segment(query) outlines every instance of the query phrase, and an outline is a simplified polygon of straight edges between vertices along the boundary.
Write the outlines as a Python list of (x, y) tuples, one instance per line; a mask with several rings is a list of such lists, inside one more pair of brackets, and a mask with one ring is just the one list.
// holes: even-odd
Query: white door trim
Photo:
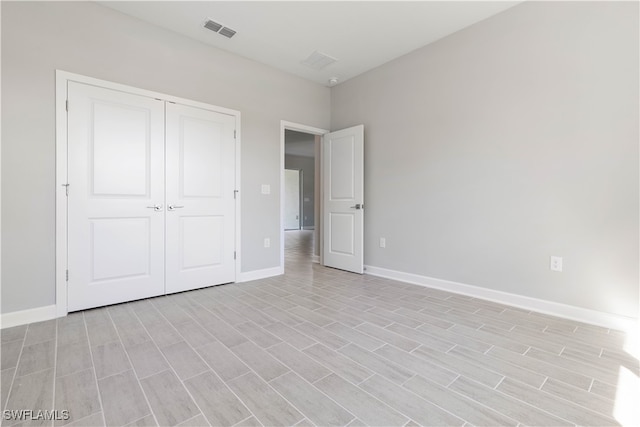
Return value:
[(56, 70), (56, 98), (55, 103), (56, 119), (56, 271), (55, 275), (56, 287), (56, 316), (61, 317), (68, 314), (66, 272), (68, 263), (67, 214), (66, 188), (68, 163), (67, 158), (67, 112), (66, 107), (68, 82), (72, 81), (163, 100), (234, 116), (236, 121), (235, 170), (235, 186), (238, 191), (236, 201), (235, 221), (236, 225), (235, 234), (236, 261), (235, 266), (236, 282), (241, 276), (241, 202), (241, 141), (241, 115), (239, 111), (147, 90), (59, 70)]
[[(289, 121), (281, 120), (280, 129), (280, 263), (279, 267), (281, 271), (280, 274), (284, 274), (284, 246), (285, 248), (284, 221), (285, 204), (284, 193), (285, 192), (284, 185), (285, 153), (285, 130), (291, 130), (321, 136), (329, 132), (329, 130), (314, 127)], [(316, 226), (314, 232), (319, 239), (318, 230), (322, 228), (321, 218), (315, 218)]]

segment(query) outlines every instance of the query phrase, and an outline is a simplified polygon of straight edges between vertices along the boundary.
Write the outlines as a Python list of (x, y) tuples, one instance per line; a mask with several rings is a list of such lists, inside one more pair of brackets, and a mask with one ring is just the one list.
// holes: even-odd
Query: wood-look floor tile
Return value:
[(305, 322), (298, 325), (294, 326), (295, 329), (312, 338), (322, 344), (333, 349), (338, 349), (349, 343), (349, 341), (338, 336), (332, 333), (326, 329), (309, 322)]
[(500, 360), (520, 366), (546, 376), (551, 377), (584, 390), (589, 390), (592, 380), (590, 377), (541, 361), (497, 347), (493, 347), (487, 354)]
[(420, 376), (416, 376), (405, 383), (403, 387), (452, 414), (476, 426), (516, 426), (519, 422), (514, 419), (496, 411), (489, 407), (485, 406), (470, 398), (461, 394), (453, 392), (438, 384)]
[(232, 347), (231, 351), (257, 374), (267, 382), (289, 371), (287, 367), (281, 363), (264, 350), (251, 342), (248, 342)]
[(55, 385), (55, 408), (69, 410), (69, 419), (62, 421), (56, 421), (55, 426), (63, 425), (80, 420), (93, 414), (101, 412), (101, 408), (96, 381), (92, 368), (66, 376), (57, 378)]
[(113, 375), (102, 379), (98, 379), (98, 385), (106, 423), (108, 426), (119, 425), (124, 425), (133, 422), (151, 414), (151, 412), (141, 388), (132, 369), (128, 371)]
[(26, 346), (56, 339), (56, 329), (57, 321), (54, 319), (46, 321), (29, 324), (26, 335), (25, 340), (23, 345)]
[(16, 376), (21, 376), (51, 368), (53, 368), (55, 363), (55, 340), (51, 340), (23, 347), (19, 362), (18, 364)]
[(57, 346), (56, 369), (56, 376), (59, 377), (64, 376), (93, 367), (90, 348), (86, 339), (84, 341), (74, 342), (67, 344)]
[(131, 365), (129, 361), (122, 345), (120, 342), (111, 342), (101, 345), (95, 346), (91, 348), (96, 375), (98, 379), (102, 378), (131, 369)]
[(68, 427), (104, 427), (105, 423), (104, 418), (102, 412), (98, 412), (93, 414), (66, 425)]
[(288, 343), (298, 349), (302, 349), (310, 346), (316, 343), (316, 341), (301, 333), (281, 322), (277, 322), (270, 325), (265, 326), (264, 329), (281, 340)]
[(279, 343), (283, 341), (279, 339), (279, 338), (270, 333), (265, 329), (258, 325), (252, 322), (247, 322), (242, 324), (236, 325), (235, 328), (243, 334), (247, 338), (261, 347), (266, 348)]
[(368, 350), (374, 350), (383, 346), (385, 342), (366, 334), (356, 330), (352, 327), (347, 326), (338, 322), (326, 326), (325, 329), (338, 336), (348, 341)]
[(348, 357), (341, 354), (321, 344), (317, 344), (302, 351), (315, 360), (343, 378), (356, 384), (363, 381), (373, 375), (372, 371), (357, 363)]
[(225, 381), (227, 381), (245, 374), (251, 370), (233, 353), (221, 343), (215, 342), (208, 345), (196, 349), (198, 353), (214, 372), (215, 372)]
[(265, 382), (256, 375), (252, 373), (247, 374), (236, 378), (227, 383), (233, 391), (263, 425), (269, 426), (292, 425), (302, 420), (304, 416), (290, 404), (285, 400), (272, 388)]
[(347, 424), (355, 418), (354, 416), (342, 408), (312, 385), (294, 373), (290, 372), (271, 381), (270, 385), (298, 409), (305, 416), (316, 425), (323, 426), (343, 426)]
[(209, 370), (208, 366), (196, 352), (184, 342), (180, 342), (160, 349), (180, 379), (184, 380)]
[(460, 418), (425, 400), (404, 388), (393, 383), (378, 375), (374, 376), (363, 382), (360, 387), (389, 406), (398, 410), (403, 414), (422, 425), (437, 426), (462, 426), (465, 421)]
[(510, 379), (506, 378), (497, 388), (496, 390), (514, 398), (527, 403), (548, 412), (577, 425), (590, 426), (597, 426), (614, 425), (618, 423), (613, 418), (604, 416), (591, 410), (564, 399), (558, 399), (557, 397)]
[(158, 426), (158, 424), (155, 419), (153, 415), (148, 415), (144, 417), (143, 417), (128, 424), (124, 427), (154, 427)]
[(130, 346), (126, 351), (132, 364), (138, 378), (143, 378), (163, 371), (169, 368), (163, 356), (156, 346), (155, 342), (149, 341), (144, 341), (142, 343)]
[(326, 376), (332, 372), (329, 369), (315, 361), (315, 360), (286, 343), (283, 343), (270, 347), (267, 351), (290, 369), (308, 381), (313, 382), (318, 380)]
[(2, 355), (0, 362), (1, 370), (5, 370), (11, 368), (15, 368), (18, 364), (19, 357), (23, 346), (23, 340), (17, 340), (13, 341), (3, 342), (0, 346), (1, 346), (0, 351)]
[(526, 425), (547, 426), (555, 426), (572, 425), (572, 423), (552, 415), (527, 403), (480, 384), (476, 382), (461, 376), (449, 386), (449, 389), (455, 391), (472, 399), (490, 408), (492, 408)]
[(504, 376), (491, 370), (482, 368), (463, 359), (455, 356), (450, 353), (446, 354), (442, 352), (428, 348), (429, 347), (424, 345), (413, 351), (412, 354), (422, 358), (451, 371), (467, 377), (492, 388), (496, 387), (502, 380)]
[(0, 386), (1, 390), (0, 397), (0, 411), (4, 410), (9, 394), (9, 392), (13, 382), (15, 372), (15, 368), (11, 368), (0, 371)]
[(148, 399), (154, 414), (159, 424), (163, 426), (176, 425), (192, 418), (201, 412), (181, 382), (173, 372), (168, 370), (139, 380)]
[[(50, 410), (54, 409), (53, 395), (54, 391), (54, 369), (49, 369), (31, 374), (15, 378), (13, 384), (11, 392), (6, 405), (6, 410), (23, 410), (27, 409), (38, 410)], [(3, 425), (13, 425), (22, 420), (3, 420)], [(43, 424), (44, 419), (35, 424)], [(27, 421), (27, 425), (32, 424)]]
[(420, 343), (407, 338), (385, 329), (369, 323), (364, 323), (355, 329), (362, 332), (405, 351), (409, 352), (420, 346)]
[(444, 386), (446, 386), (458, 377), (458, 373), (452, 371), (413, 355), (390, 345), (387, 345), (374, 351), (374, 353), (415, 373), (430, 379)]
[(20, 340), (20, 341), (24, 340), (27, 331), (28, 325), (21, 325), (8, 328), (0, 329), (0, 337), (2, 343)]
[(332, 374), (313, 384), (327, 395), (332, 396), (332, 398), (344, 408), (369, 425), (374, 426), (400, 426), (405, 424), (409, 419), (364, 391), (338, 376), (334, 374)]
[(246, 407), (216, 375), (211, 372), (207, 372), (185, 381), (185, 385), (211, 425), (218, 426), (225, 426), (234, 425), (252, 415)]
[(354, 344), (350, 344), (338, 350), (339, 353), (348, 357), (363, 367), (382, 376), (391, 381), (397, 384), (402, 384), (415, 375), (413, 372), (378, 355), (362, 348)]
[(475, 365), (481, 368), (491, 370), (537, 388), (541, 387), (547, 378), (546, 376), (530, 370), (525, 367), (506, 362), (503, 360), (497, 359), (479, 352), (460, 346), (456, 346), (447, 353), (451, 355)]

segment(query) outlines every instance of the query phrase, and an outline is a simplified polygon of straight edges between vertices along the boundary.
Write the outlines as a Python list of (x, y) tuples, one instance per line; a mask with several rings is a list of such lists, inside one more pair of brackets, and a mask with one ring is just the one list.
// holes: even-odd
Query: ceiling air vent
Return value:
[(221, 24), (214, 21), (208, 18), (204, 24), (204, 27), (212, 31), (229, 38), (233, 37), (236, 33), (236, 31), (224, 26)]
[(337, 59), (323, 53), (316, 51), (314, 51), (310, 56), (301, 62), (303, 64), (307, 66), (316, 70), (320, 70), (337, 61)]
[(229, 38), (233, 37), (236, 33), (237, 32), (227, 27), (223, 27), (219, 32), (219, 34)]
[(222, 25), (209, 19), (205, 22), (204, 27), (212, 31), (217, 32), (223, 27)]

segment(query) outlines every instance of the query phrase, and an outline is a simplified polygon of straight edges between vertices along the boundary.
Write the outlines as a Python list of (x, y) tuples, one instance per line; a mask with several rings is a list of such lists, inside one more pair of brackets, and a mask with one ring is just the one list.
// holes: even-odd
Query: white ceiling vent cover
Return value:
[(321, 70), (331, 64), (337, 61), (337, 59), (325, 54), (318, 51), (314, 51), (310, 56), (303, 61), (301, 63), (307, 66), (316, 70)]

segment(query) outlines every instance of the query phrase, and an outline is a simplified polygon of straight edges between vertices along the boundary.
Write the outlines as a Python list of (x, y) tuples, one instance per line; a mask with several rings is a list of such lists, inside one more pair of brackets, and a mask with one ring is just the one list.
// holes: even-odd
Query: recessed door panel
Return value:
[(91, 257), (91, 283), (99, 281), (130, 278), (149, 274), (151, 248), (150, 224), (148, 218), (101, 218), (97, 219), (90, 219), (91, 239), (90, 245)]
[(323, 260), (324, 265), (362, 274), (364, 270), (363, 257), (364, 191), (364, 155), (364, 129), (362, 125), (330, 133), (323, 136), (323, 181), (325, 190), (323, 202), (324, 240)]
[(230, 166), (221, 163), (224, 159), (224, 129), (222, 123), (186, 116), (181, 116), (180, 121), (179, 138), (181, 162), (180, 168), (181, 172), (180, 180), (181, 194), (184, 198), (199, 197), (214, 197), (219, 198), (223, 197), (222, 188), (224, 181), (224, 170)]
[(68, 118), (68, 272), (68, 310), (73, 311), (164, 294), (164, 149), (164, 103), (154, 99), (69, 81), (68, 88), (69, 109)]
[(224, 216), (182, 216), (180, 220), (181, 224), (180, 237), (180, 242), (182, 253), (182, 261), (181, 266), (183, 271), (189, 269), (210, 267), (219, 265), (223, 263), (224, 243)]
[(235, 183), (235, 117), (211, 111), (178, 104), (167, 104), (166, 117), (166, 236), (167, 240), (166, 255), (166, 293), (176, 292), (235, 281), (235, 201), (234, 197)]
[(331, 213), (329, 227), (331, 231), (330, 248), (331, 253), (335, 255), (339, 255), (354, 256), (354, 250), (354, 214), (348, 213)]
[(91, 105), (93, 112), (92, 124), (93, 130), (89, 142), (91, 151), (92, 167), (93, 195), (122, 196), (146, 196), (150, 185), (149, 181), (150, 135), (150, 111), (146, 108), (136, 108), (129, 105), (118, 103), (108, 103), (98, 100), (92, 100)]
[(355, 197), (355, 170), (354, 157), (355, 143), (353, 135), (348, 135), (344, 137), (328, 140), (330, 157), (329, 162), (332, 171), (329, 198), (334, 201), (343, 200), (352, 201)]

